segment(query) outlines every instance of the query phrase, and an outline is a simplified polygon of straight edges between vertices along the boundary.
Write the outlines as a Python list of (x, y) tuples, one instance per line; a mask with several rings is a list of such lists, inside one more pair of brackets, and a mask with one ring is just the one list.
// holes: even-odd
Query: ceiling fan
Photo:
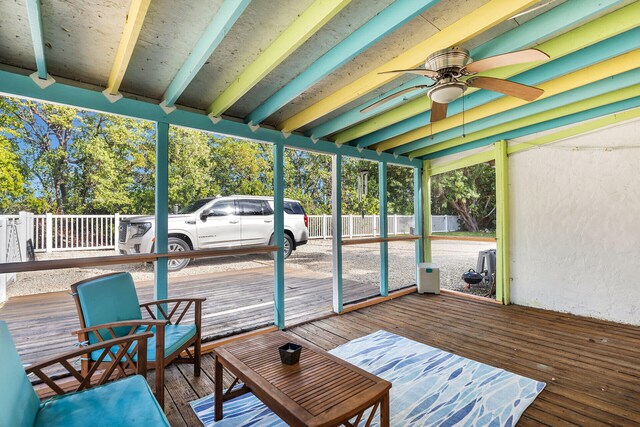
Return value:
[(454, 47), (437, 51), (428, 56), (425, 63), (425, 68), (386, 71), (378, 74), (397, 73), (407, 73), (425, 76), (435, 81), (432, 85), (417, 85), (402, 90), (380, 100), (364, 108), (360, 112), (367, 112), (391, 100), (413, 90), (428, 88), (427, 94), (432, 102), (430, 122), (435, 122), (446, 118), (448, 104), (462, 96), (468, 87), (491, 90), (528, 101), (533, 101), (545, 92), (541, 89), (502, 79), (474, 75), (478, 73), (496, 68), (512, 65), (549, 59), (548, 55), (538, 49), (528, 49), (485, 58), (477, 61), (473, 61), (467, 50), (459, 47)]

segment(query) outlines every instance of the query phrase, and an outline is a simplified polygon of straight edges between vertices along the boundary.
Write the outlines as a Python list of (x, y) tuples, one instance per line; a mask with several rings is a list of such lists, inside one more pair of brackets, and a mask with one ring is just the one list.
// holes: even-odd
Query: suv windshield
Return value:
[(192, 213), (196, 211), (212, 200), (213, 199), (201, 199), (195, 201), (179, 210), (178, 213), (181, 214), (187, 214)]

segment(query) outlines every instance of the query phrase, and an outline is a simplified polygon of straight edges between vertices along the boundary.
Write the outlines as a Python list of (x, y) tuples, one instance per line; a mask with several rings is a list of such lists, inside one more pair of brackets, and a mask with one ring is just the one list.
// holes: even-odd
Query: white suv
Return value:
[[(205, 198), (195, 201), (175, 215), (169, 215), (168, 226), (168, 252), (204, 249), (259, 246), (273, 244), (273, 197), (235, 195), (226, 197)], [(155, 235), (155, 216), (137, 216), (121, 220), (118, 232), (118, 247), (121, 254), (151, 253), (154, 249)], [(298, 246), (308, 243), (308, 218), (299, 201), (288, 199), (284, 200), (284, 226), (285, 230), (284, 255), (286, 259)], [(169, 259), (169, 270), (176, 271), (189, 265), (190, 259)]]

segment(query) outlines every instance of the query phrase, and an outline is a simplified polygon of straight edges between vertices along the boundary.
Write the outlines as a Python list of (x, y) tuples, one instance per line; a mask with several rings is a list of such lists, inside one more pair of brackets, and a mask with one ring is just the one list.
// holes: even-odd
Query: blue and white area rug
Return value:
[[(474, 361), (383, 331), (379, 331), (367, 336), (350, 341), (329, 352), (392, 383), (390, 395), (391, 426), (514, 426), (524, 411), (545, 387), (543, 383)], [(224, 403), (224, 418), (217, 423), (213, 421), (213, 395), (191, 402), (191, 406), (205, 426), (255, 426), (266, 427), (286, 425), (252, 394), (247, 394)], [(378, 425), (378, 415), (373, 425)]]

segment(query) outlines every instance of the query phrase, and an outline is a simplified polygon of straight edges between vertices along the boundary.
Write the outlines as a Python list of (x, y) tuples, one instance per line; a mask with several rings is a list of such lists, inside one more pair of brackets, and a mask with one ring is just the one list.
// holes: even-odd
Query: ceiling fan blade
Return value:
[(477, 73), (505, 66), (530, 62), (547, 60), (550, 57), (545, 53), (536, 49), (527, 49), (523, 50), (489, 57), (475, 61), (465, 67), (464, 70), (468, 73)]
[(469, 86), (484, 89), (490, 90), (519, 98), (528, 101), (533, 101), (540, 97), (544, 92), (544, 90), (518, 83), (506, 80), (488, 77), (479, 76), (470, 78), (466, 82)]
[(363, 113), (368, 112), (389, 101), (396, 98), (401, 96), (409, 92), (416, 91), (414, 90), (431, 87), (427, 85), (417, 85), (399, 91), (380, 100), (364, 108), (359, 112)]
[(431, 110), (430, 122), (433, 123), (445, 119), (447, 115), (448, 104), (443, 104), (432, 101)]
[(420, 68), (415, 69), (392, 70), (388, 71), (380, 72), (377, 74), (403, 73), (416, 74), (435, 79), (440, 75), (437, 71)]

